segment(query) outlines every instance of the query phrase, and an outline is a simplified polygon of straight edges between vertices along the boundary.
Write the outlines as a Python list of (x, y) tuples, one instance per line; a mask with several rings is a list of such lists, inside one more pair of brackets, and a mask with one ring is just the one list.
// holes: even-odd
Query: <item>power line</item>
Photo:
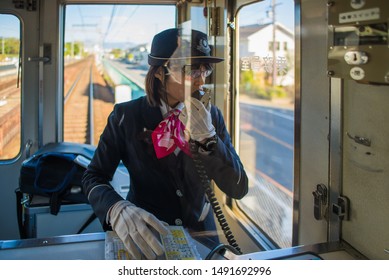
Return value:
[(111, 13), (109, 22), (108, 26), (104, 35), (103, 42), (105, 42), (105, 40), (110, 30), (112, 23), (114, 17), (117, 10), (117, 6), (115, 5), (114, 5)]
[(121, 31), (123, 27), (127, 26), (127, 24), (128, 24), (130, 20), (138, 9), (139, 7), (139, 6), (138, 4), (129, 16), (128, 16), (126, 21), (117, 31), (112, 37), (114, 37)]

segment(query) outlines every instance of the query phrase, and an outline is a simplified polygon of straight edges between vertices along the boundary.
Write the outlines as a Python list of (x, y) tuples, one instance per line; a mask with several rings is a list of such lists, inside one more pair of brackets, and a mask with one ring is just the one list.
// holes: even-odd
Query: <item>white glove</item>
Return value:
[(189, 136), (192, 140), (199, 141), (209, 138), (215, 135), (216, 133), (215, 129), (212, 123), (212, 119), (210, 111), (211, 109), (211, 103), (209, 102), (206, 108), (197, 98), (191, 97), (190, 99), (185, 101), (185, 108), (180, 112), (179, 118), (185, 126), (185, 130), (189, 133)]
[(155, 229), (158, 232), (164, 236), (169, 232), (165, 225), (152, 214), (136, 206), (130, 202), (125, 200), (121, 200), (113, 205), (109, 214), (109, 219), (113, 229), (117, 234), (124, 244), (125, 247), (133, 259), (141, 259), (143, 254), (148, 259), (156, 259), (156, 256), (162, 255), (164, 251), (163, 247), (157, 238), (149, 228), (148, 225)]

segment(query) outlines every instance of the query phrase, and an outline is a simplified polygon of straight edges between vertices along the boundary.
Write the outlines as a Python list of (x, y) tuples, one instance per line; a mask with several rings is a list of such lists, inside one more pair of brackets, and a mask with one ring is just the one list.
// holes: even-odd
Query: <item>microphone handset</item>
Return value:
[(211, 90), (207, 88), (203, 88), (202, 90), (196, 90), (196, 91), (192, 93), (192, 97), (193, 97), (201, 101), (206, 108), (207, 108), (209, 101), (210, 103), (211, 97)]

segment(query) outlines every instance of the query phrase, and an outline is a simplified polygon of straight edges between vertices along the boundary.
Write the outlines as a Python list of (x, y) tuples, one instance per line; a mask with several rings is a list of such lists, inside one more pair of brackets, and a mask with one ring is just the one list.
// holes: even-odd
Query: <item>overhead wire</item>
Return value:
[(138, 9), (139, 7), (139, 5), (136, 5), (134, 10), (132, 12), (127, 18), (126, 22), (119, 27), (116, 33), (114, 33), (113, 37), (115, 37), (121, 30), (122, 32), (122, 28), (127, 26), (130, 20)]
[(104, 35), (103, 39), (103, 43), (104, 43), (106, 39), (108, 34), (109, 34), (112, 24), (113, 19), (115, 16), (117, 9), (117, 5), (114, 5), (112, 9), (112, 10), (109, 21), (108, 26)]

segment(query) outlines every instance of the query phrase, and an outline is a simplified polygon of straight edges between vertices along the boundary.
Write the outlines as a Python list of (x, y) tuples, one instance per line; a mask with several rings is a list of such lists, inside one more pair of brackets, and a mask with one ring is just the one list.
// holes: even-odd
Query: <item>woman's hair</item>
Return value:
[[(162, 66), (150, 66), (150, 67), (145, 79), (145, 89), (148, 101), (151, 106), (162, 106), (161, 99), (167, 104), (167, 93), (165, 88), (166, 82), (166, 72), (164, 67)], [(161, 79), (159, 79), (155, 76), (158, 72), (161, 76)]]

